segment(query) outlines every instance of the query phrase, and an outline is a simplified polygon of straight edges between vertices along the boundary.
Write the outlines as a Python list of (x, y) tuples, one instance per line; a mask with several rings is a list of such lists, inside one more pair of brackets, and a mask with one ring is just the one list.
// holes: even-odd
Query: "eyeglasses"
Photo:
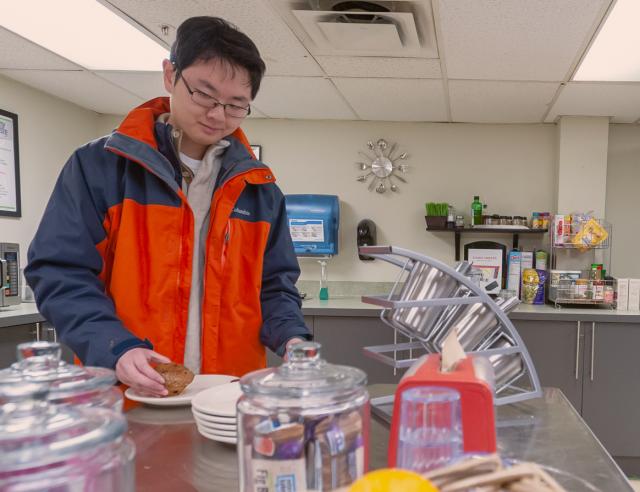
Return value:
[(228, 103), (226, 104), (220, 102), (212, 96), (198, 90), (192, 90), (183, 75), (182, 78), (183, 82), (193, 101), (194, 102), (199, 105), (206, 108), (213, 109), (219, 106), (222, 106), (226, 115), (235, 118), (243, 118), (247, 116), (251, 113), (251, 109), (249, 105), (247, 107), (243, 107)]

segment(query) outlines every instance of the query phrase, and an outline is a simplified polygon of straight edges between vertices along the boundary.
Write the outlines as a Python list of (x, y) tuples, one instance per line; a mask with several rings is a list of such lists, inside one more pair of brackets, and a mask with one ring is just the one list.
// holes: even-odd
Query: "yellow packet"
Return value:
[(572, 240), (572, 243), (576, 245), (578, 250), (585, 251), (605, 241), (608, 236), (608, 232), (596, 220), (592, 218), (584, 224), (584, 225)]

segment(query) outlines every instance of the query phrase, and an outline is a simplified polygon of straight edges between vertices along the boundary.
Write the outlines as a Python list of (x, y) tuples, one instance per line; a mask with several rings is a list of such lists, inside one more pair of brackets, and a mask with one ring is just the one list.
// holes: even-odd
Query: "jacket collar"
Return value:
[[(130, 111), (118, 128), (108, 139), (105, 145), (107, 149), (136, 161), (161, 178), (177, 191), (178, 187), (175, 177), (175, 161), (178, 157), (166, 151), (173, 146), (167, 144), (166, 139), (171, 139), (171, 125), (156, 121), (162, 114), (170, 111), (170, 99), (166, 97), (159, 97), (146, 102)], [(225, 153), (221, 167), (220, 178), (226, 180), (241, 172), (245, 172), (252, 168), (263, 168), (268, 171), (269, 181), (273, 179), (269, 170), (264, 164), (257, 162), (244, 132), (239, 128), (226, 139), (230, 141), (230, 145)]]

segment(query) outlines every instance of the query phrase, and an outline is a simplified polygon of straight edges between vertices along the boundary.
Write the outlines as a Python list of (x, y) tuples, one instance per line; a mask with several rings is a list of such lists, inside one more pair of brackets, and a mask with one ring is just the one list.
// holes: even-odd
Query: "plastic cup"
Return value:
[(426, 386), (413, 388), (403, 392), (401, 396), (401, 408), (397, 462), (397, 467), (421, 473), (446, 465), (460, 457), (463, 451), (460, 393), (456, 390), (451, 388)]

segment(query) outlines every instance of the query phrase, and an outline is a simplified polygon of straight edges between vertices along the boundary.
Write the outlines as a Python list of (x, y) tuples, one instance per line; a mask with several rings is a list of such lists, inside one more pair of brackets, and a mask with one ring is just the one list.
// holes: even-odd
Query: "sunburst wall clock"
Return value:
[(360, 182), (368, 183), (369, 192), (375, 189), (378, 193), (382, 194), (389, 190), (393, 192), (398, 192), (399, 188), (397, 182), (407, 183), (406, 178), (401, 175), (406, 173), (409, 167), (408, 165), (400, 162), (406, 160), (409, 156), (405, 151), (396, 156), (397, 142), (390, 146), (385, 139), (379, 139), (375, 143), (371, 141), (367, 142), (367, 148), (373, 152), (374, 156), (361, 151), (358, 152), (365, 160), (356, 163), (360, 171), (366, 171), (355, 179)]

